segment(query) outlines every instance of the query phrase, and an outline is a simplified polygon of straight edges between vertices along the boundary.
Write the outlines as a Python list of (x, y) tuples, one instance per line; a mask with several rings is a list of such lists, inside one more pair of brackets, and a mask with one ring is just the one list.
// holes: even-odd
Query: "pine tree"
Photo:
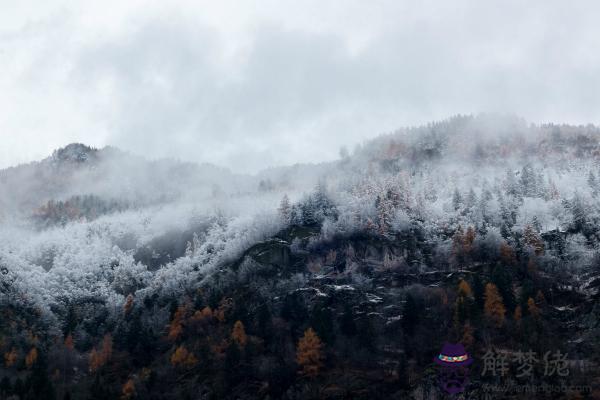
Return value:
[(455, 211), (458, 211), (460, 208), (462, 204), (462, 197), (458, 189), (459, 188), (456, 188), (453, 195), (452, 202), (453, 206)]
[(530, 197), (534, 197), (537, 193), (536, 178), (533, 168), (529, 163), (522, 168), (521, 173), (521, 179), (522, 193), (526, 196)]
[(353, 314), (352, 309), (348, 303), (345, 303), (344, 307), (344, 311), (340, 319), (339, 323), (341, 332), (348, 337), (352, 337), (356, 335), (357, 331), (356, 323), (355, 323)]
[(335, 336), (335, 332), (333, 324), (333, 317), (331, 309), (327, 304), (320, 303), (316, 303), (310, 314), (310, 324), (318, 335), (324, 342), (329, 344), (333, 343)]
[(592, 191), (592, 194), (594, 197), (597, 196), (598, 192), (598, 183), (596, 177), (592, 171), (589, 172), (589, 173), (587, 182), (590, 187)]
[(280, 205), (278, 209), (279, 217), (280, 217), (282, 222), (287, 225), (291, 222), (292, 210), (292, 208), (288, 197), (285, 193), (280, 203)]
[(484, 308), (484, 302), (485, 288), (482, 281), (478, 274), (473, 277), (472, 284), (473, 296), (477, 310), (480, 311)]
[(304, 333), (304, 336), (298, 341), (296, 360), (298, 364), (302, 369), (301, 373), (305, 376), (312, 378), (317, 377), (322, 367), (322, 344), (320, 339), (312, 328), (308, 328)]
[(404, 332), (410, 336), (414, 333), (415, 328), (419, 321), (419, 317), (420, 311), (413, 296), (409, 292), (406, 296), (402, 319), (402, 325)]
[(466, 208), (468, 211), (472, 211), (477, 203), (477, 197), (474, 190), (471, 188), (467, 196), (465, 203)]
[(536, 255), (541, 255), (544, 251), (544, 243), (542, 239), (539, 234), (535, 231), (531, 225), (526, 225), (523, 235), (524, 242), (533, 249)]
[(587, 222), (587, 214), (586, 207), (583, 200), (580, 195), (576, 193), (569, 205), (572, 214), (573, 220), (573, 229), (577, 232), (583, 232), (586, 226)]
[(387, 235), (390, 229), (393, 216), (394, 212), (394, 207), (392, 202), (387, 196), (381, 196), (381, 195), (377, 197), (375, 204), (377, 213), (378, 233), (382, 236)]
[(501, 327), (504, 322), (506, 310), (501, 297), (496, 286), (492, 283), (488, 283), (485, 288), (485, 302), (484, 309), (486, 317), (495, 324), (496, 327)]
[(6, 398), (11, 393), (12, 387), (10, 379), (8, 376), (4, 376), (0, 382), (0, 397)]
[(460, 264), (464, 259), (464, 247), (465, 239), (464, 232), (460, 224), (457, 229), (452, 238), (453, 242), (452, 253), (453, 259), (455, 264)]
[(500, 260), (501, 260), (503, 264), (508, 265), (510, 266), (515, 264), (516, 263), (516, 259), (515, 254), (512, 248), (509, 244), (504, 241), (503, 241), (501, 245), (500, 246)]

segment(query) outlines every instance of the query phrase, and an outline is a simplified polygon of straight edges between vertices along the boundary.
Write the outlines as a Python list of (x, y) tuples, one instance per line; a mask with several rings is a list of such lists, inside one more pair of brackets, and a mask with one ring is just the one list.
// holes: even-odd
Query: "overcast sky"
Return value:
[(99, 147), (109, 144), (153, 158), (172, 157), (227, 166), (236, 171), (256, 171), (267, 166), (336, 159), (340, 145), (353, 145), (404, 125), (415, 125), (461, 113), (510, 112), (535, 122), (600, 123), (600, 3), (595, 1), (389, 1), (222, 1), (26, 1), (0, 0), (0, 168), (45, 157), (54, 149), (75, 141)]

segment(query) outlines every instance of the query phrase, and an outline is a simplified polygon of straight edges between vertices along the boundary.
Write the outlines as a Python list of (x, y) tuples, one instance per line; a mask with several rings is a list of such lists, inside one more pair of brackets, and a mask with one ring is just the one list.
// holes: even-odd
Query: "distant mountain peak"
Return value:
[(98, 151), (97, 149), (91, 147), (81, 143), (72, 143), (64, 147), (56, 150), (52, 154), (51, 158), (53, 161), (62, 162), (69, 162), (80, 163), (88, 161), (90, 159), (95, 157)]

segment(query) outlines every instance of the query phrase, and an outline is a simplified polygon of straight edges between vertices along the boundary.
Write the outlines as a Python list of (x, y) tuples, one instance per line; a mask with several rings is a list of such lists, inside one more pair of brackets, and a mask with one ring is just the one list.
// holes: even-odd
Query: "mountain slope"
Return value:
[[(116, 398), (133, 387), (140, 398), (385, 398), (441, 398), (432, 361), (445, 341), (462, 341), (474, 358), (470, 396), (500, 395), (486, 391), (484, 384), (499, 384), (515, 377), (482, 376), (482, 359), (491, 347), (509, 354), (530, 349), (541, 357), (548, 351), (565, 353), (573, 361), (570, 377), (546, 376), (539, 364), (531, 380), (517, 379), (518, 384), (588, 385), (597, 392), (600, 381), (594, 366), (600, 361), (599, 254), (600, 131), (592, 126), (530, 125), (519, 119), (495, 116), (459, 117), (421, 127), (404, 129), (368, 142), (340, 160), (325, 164), (274, 168), (251, 177), (174, 161), (149, 161), (112, 149), (97, 150), (71, 144), (44, 161), (2, 171), (0, 178), (4, 195), (5, 224), (0, 225), (0, 263), (2, 352), (12, 361), (1, 373), (14, 393), (19, 378), (23, 392), (39, 398), (51, 393), (74, 398)], [(525, 398), (521, 392), (499, 394), (505, 398)], [(34, 348), (40, 362), (26, 361)]]

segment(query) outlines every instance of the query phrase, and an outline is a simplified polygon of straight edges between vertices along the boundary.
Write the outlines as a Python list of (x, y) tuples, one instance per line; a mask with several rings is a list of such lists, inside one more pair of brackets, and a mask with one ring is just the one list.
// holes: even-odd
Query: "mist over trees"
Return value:
[[(480, 352), (479, 342), (507, 347), (522, 342), (541, 351), (556, 345), (558, 325), (549, 321), (580, 307), (581, 314), (596, 315), (589, 308), (598, 296), (600, 215), (600, 129), (593, 126), (533, 125), (515, 117), (462, 116), (384, 135), (349, 152), (344, 149), (338, 162), (273, 168), (252, 176), (235, 174), (216, 167), (169, 160), (150, 161), (111, 148), (95, 149), (79, 144), (69, 145), (42, 161), (0, 171), (0, 302), (3, 314), (0, 347), (5, 359), (0, 399), (14, 394), (23, 398), (161, 398), (155, 382), (185, 382), (163, 395), (177, 399), (213, 385), (213, 397), (236, 397), (252, 386), (250, 397), (323, 398), (327, 380), (338, 382), (348, 396), (356, 390), (349, 381), (341, 385), (342, 367), (379, 371), (386, 378), (372, 377), (378, 390), (388, 393), (410, 393), (430, 377), (424, 372), (445, 333)], [(598, 328), (587, 320), (583, 329), (565, 328), (578, 344), (569, 350), (598, 357), (593, 336)]]

